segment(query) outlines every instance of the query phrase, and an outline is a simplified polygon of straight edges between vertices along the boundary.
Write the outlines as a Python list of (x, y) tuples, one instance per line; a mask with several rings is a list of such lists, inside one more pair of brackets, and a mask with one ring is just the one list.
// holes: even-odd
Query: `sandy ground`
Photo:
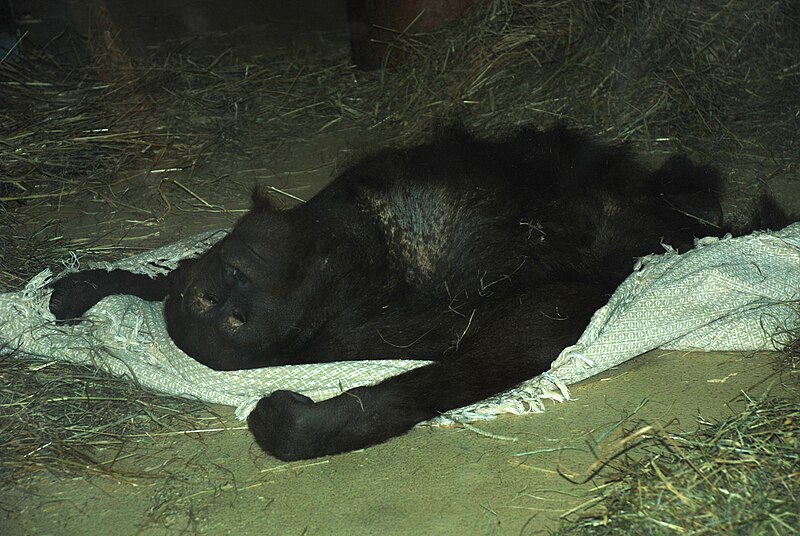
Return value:
[[(407, 435), (366, 450), (315, 460), (285, 464), (260, 453), (243, 425), (234, 419), (230, 408), (215, 408), (230, 430), (152, 439), (157, 448), (145, 458), (116, 465), (140, 476), (86, 477), (65, 478), (42, 474), (0, 493), (0, 535), (27, 535), (298, 534), (539, 534), (555, 527), (561, 515), (589, 502), (588, 492), (602, 480), (572, 483), (585, 480), (585, 471), (595, 459), (590, 449), (602, 438), (598, 450), (607, 448), (622, 428), (616, 428), (623, 419), (631, 426), (640, 419), (669, 425), (671, 431), (696, 429), (699, 416), (709, 421), (730, 415), (741, 405), (734, 400), (743, 392), (756, 397), (775, 384), (771, 356), (718, 353), (696, 354), (653, 352), (573, 387), (574, 402), (548, 404), (545, 414), (505, 417), (478, 425), (481, 431), (501, 438), (466, 429), (419, 427)], [(134, 197), (130, 213), (105, 211), (106, 202), (100, 198), (70, 199), (57, 215), (64, 237), (107, 236), (109, 244), (119, 243), (120, 221), (125, 221), (123, 243), (148, 248), (201, 230), (230, 225), (249, 204), (249, 190), (256, 179), (307, 199), (328, 181), (336, 159), (346, 152), (358, 134), (329, 134), (305, 144), (286, 145), (267, 168), (249, 174), (240, 170), (199, 192), (207, 202), (226, 207), (217, 213), (192, 211), (194, 199), (176, 188), (168, 192), (174, 208), (166, 215), (161, 201), (137, 197), (135, 181), (113, 195)], [(169, 25), (231, 24), (222, 14), (200, 16), (175, 9), (159, 31), (170, 31)], [(795, 200), (797, 183), (778, 196)], [(331, 23), (323, 17), (317, 25)]]
[[(695, 430), (699, 417), (710, 421), (733, 414), (741, 404), (734, 400), (743, 392), (756, 397), (775, 384), (771, 355), (653, 352), (571, 388), (576, 400), (561, 404), (548, 402), (545, 414), (506, 417), (477, 425), (481, 431), (506, 438), (499, 439), (467, 429), (419, 427), (407, 435), (367, 450), (316, 460), (286, 464), (262, 454), (241, 422), (235, 420), (231, 407), (213, 408), (224, 420), (211, 427), (228, 427), (229, 431), (200, 433), (153, 439), (154, 449), (146, 455), (119, 462), (114, 467), (139, 476), (75, 477), (40, 475), (0, 493), (0, 535), (246, 534), (541, 534), (555, 527), (561, 515), (590, 501), (590, 492), (602, 479), (575, 484), (559, 473), (581, 482), (594, 459), (589, 446), (603, 452), (617, 436), (620, 420), (632, 427), (639, 419), (669, 425), (669, 431)], [(111, 215), (102, 210), (106, 203), (97, 197), (72, 200), (59, 214), (65, 239), (98, 232), (110, 246), (119, 242), (120, 220), (126, 220), (125, 243), (149, 247), (205, 229), (229, 225), (249, 204), (249, 186), (241, 180), (209, 185), (198, 193), (211, 203), (224, 205), (228, 212), (191, 211), (196, 200), (178, 190), (170, 193), (174, 209), (165, 218), (143, 217), (139, 210)], [(286, 149), (273, 163), (274, 186), (306, 199), (327, 183), (336, 158), (347, 152), (348, 141), (332, 135)], [(138, 207), (154, 202), (135, 194)]]
[(169, 440), (153, 439), (164, 448), (127, 468), (148, 478), (59, 478), (42, 474), (3, 493), (0, 502), (7, 511), (0, 519), (0, 533), (5, 535), (244, 534), (350, 534), (542, 534), (556, 526), (560, 516), (590, 500), (588, 493), (601, 479), (575, 485), (559, 472), (579, 482), (595, 458), (590, 450), (600, 438), (599, 453), (609, 447), (618, 434), (620, 420), (631, 427), (640, 419), (667, 425), (670, 431), (694, 430), (700, 418), (708, 421), (730, 416), (741, 404), (734, 400), (744, 391), (754, 397), (776, 385), (771, 355), (652, 352), (573, 387), (574, 402), (548, 403), (545, 414), (504, 417), (477, 425), (480, 431), (505, 437), (501, 440), (466, 429), (418, 427), (405, 436), (366, 450), (319, 459), (285, 464), (262, 454), (228, 408), (216, 408), (233, 429), (225, 432), (193, 434)]

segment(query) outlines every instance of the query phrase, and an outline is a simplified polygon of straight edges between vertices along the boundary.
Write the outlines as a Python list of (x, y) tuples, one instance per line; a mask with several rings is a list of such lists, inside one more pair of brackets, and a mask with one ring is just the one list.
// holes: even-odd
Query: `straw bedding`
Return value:
[[(100, 25), (88, 36), (66, 33), (43, 50), (23, 44), (22, 61), (0, 65), (0, 289), (25, 289), (2, 295), (2, 338), (12, 342), (0, 351), (0, 429), (2, 485), (37, 470), (79, 472), (98, 466), (95, 453), (111, 447), (121, 449), (155, 434), (221, 426), (194, 401), (161, 396), (83, 365), (26, 357), (25, 351), (42, 357), (48, 338), (73, 349), (77, 362), (119, 363), (91, 337), (114, 325), (102, 320), (115, 300), (99, 305), (86, 325), (68, 330), (55, 327), (46, 311), (45, 274), (26, 285), (44, 266), (58, 267), (73, 251), (83, 262), (118, 259), (165, 242), (123, 236), (72, 235), (58, 221), (90, 198), (127, 228), (134, 214), (152, 236), (179, 210), (203, 219), (207, 212), (219, 212), (233, 186), (272, 182), (272, 159), (285, 145), (313, 140), (319, 133), (364, 133), (366, 138), (400, 143), (423, 138), (431, 125), (453, 118), (484, 132), (517, 124), (568, 121), (610, 140), (624, 140), (653, 157), (682, 150), (721, 166), (731, 180), (722, 204), (735, 221), (763, 185), (796, 184), (800, 162), (800, 3), (794, 1), (700, 0), (670, 2), (553, 0), (493, 0), (478, 3), (464, 20), (434, 34), (403, 33), (392, 46), (409, 60), (383, 72), (361, 73), (350, 65), (341, 34), (307, 49), (278, 48), (269, 56), (250, 57), (237, 51), (247, 32), (211, 38), (228, 44), (210, 52), (202, 40), (163, 40), (148, 57), (127, 58), (98, 36), (113, 35), (123, 44), (125, 31)], [(648, 436), (646, 459), (678, 452), (674, 466), (632, 464), (604, 514), (585, 523), (610, 527), (619, 513), (620, 533), (643, 530), (732, 532), (746, 525), (745, 514), (763, 512), (761, 529), (782, 533), (798, 520), (790, 514), (797, 501), (796, 459), (777, 447), (791, 445), (797, 398), (767, 406), (762, 401), (688, 445), (662, 433)], [(797, 247), (797, 226), (781, 235), (716, 241), (682, 257), (670, 254), (648, 262), (627, 281), (576, 346), (558, 359), (551, 374), (568, 383), (651, 347), (674, 345), (677, 332), (661, 332), (638, 348), (630, 346), (629, 298), (635, 290), (653, 315), (662, 314), (646, 281), (652, 276), (676, 277), (684, 260), (734, 248), (733, 256), (685, 281), (711, 292), (734, 290), (712, 306), (695, 292), (669, 298), (729, 318), (730, 322), (683, 318), (679, 323), (685, 347), (727, 347), (716, 333), (752, 333), (739, 348), (765, 348), (777, 343), (764, 333), (781, 332), (788, 344), (786, 370), (797, 370), (797, 304)], [(537, 408), (537, 396), (566, 396), (550, 379), (489, 403), (523, 411)], [(141, 349), (145, 314), (131, 311), (129, 332), (106, 331), (105, 347), (119, 351), (121, 337)], [(626, 342), (605, 362), (594, 353), (612, 335)], [(744, 243), (786, 253), (742, 257)], [(757, 272), (758, 288), (730, 278)], [(731, 321), (745, 311), (758, 315), (745, 325)], [(159, 318), (158, 309), (139, 303), (154, 321)], [(665, 504), (674, 511), (672, 517), (652, 513)], [(252, 395), (239, 394), (224, 403), (239, 404)], [(220, 192), (214, 200), (201, 197), (202, 192)], [(482, 414), (483, 406), (470, 409), (471, 417)], [(167, 176), (183, 172), (180, 182)]]

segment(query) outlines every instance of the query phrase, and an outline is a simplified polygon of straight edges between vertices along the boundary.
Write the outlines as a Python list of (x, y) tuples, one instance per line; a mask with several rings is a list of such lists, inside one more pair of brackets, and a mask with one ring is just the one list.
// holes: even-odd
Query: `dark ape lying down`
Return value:
[(72, 274), (56, 282), (49, 307), (58, 319), (75, 319), (107, 294), (125, 293), (151, 300), (166, 299), (166, 321), (171, 338), (189, 355), (213, 369), (229, 370), (336, 360), (418, 358), (436, 362), (369, 386), (352, 389), (332, 399), (316, 403), (295, 392), (277, 391), (262, 399), (247, 421), (258, 443), (267, 452), (286, 461), (364, 448), (405, 432), (419, 422), (498, 393), (546, 370), (562, 348), (576, 341), (592, 315), (630, 271), (635, 257), (661, 251), (661, 241), (682, 249), (690, 248), (694, 237), (722, 233), (717, 190), (720, 176), (711, 168), (694, 166), (686, 157), (672, 157), (655, 173), (643, 169), (623, 149), (601, 145), (575, 132), (559, 127), (545, 131), (528, 129), (504, 140), (477, 140), (456, 129), (434, 142), (405, 150), (387, 150), (368, 157), (340, 175), (311, 201), (288, 210), (277, 210), (266, 198), (255, 195), (253, 209), (237, 223), (231, 234), (198, 259), (185, 261), (171, 274), (154, 279), (121, 271), (91, 270)]

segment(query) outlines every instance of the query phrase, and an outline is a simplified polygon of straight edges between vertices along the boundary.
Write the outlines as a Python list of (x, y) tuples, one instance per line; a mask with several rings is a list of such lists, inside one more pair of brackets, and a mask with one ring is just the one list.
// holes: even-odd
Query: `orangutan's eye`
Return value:
[(227, 282), (231, 284), (236, 284), (240, 288), (244, 288), (249, 286), (250, 282), (248, 278), (241, 271), (230, 265), (226, 265), (224, 268), (224, 277)]

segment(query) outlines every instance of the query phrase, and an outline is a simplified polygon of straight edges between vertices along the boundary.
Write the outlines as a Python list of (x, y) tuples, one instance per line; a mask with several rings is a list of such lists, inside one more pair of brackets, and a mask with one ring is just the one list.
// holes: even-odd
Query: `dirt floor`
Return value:
[(5, 535), (244, 534), (454, 534), (545, 534), (556, 527), (560, 516), (591, 501), (588, 493), (601, 479), (575, 484), (585, 478), (585, 471), (595, 459), (590, 448), (598, 444), (600, 453), (618, 436), (620, 420), (630, 424), (641, 419), (666, 425), (672, 431), (696, 429), (699, 418), (711, 421), (731, 415), (742, 403), (735, 401), (743, 391), (754, 397), (776, 386), (771, 355), (699, 354), (653, 352), (573, 387), (574, 402), (548, 403), (545, 414), (505, 417), (478, 425), (478, 430), (507, 438), (497, 439), (470, 430), (419, 427), (407, 435), (369, 449), (321, 459), (285, 464), (262, 454), (228, 408), (216, 408), (234, 430), (192, 434), (171, 439), (153, 438), (166, 447), (129, 468), (144, 477), (64, 478), (42, 475), (4, 492), (0, 500), (5, 513), (0, 521), (0, 532)]
[[(478, 430), (419, 427), (405, 436), (365, 450), (321, 459), (285, 464), (262, 454), (230, 408), (213, 408), (222, 420), (206, 427), (228, 429), (155, 437), (147, 456), (115, 461), (117, 472), (108, 477), (37, 474), (0, 493), (0, 535), (244, 534), (444, 534), (544, 534), (556, 527), (562, 515), (573, 518), (594, 504), (589, 492), (603, 480), (586, 478), (585, 471), (619, 434), (623, 426), (642, 420), (667, 426), (670, 431), (695, 430), (699, 420), (712, 421), (730, 415), (741, 406), (741, 393), (756, 397), (778, 387), (771, 354), (685, 353), (652, 352), (571, 388), (576, 401), (548, 404), (545, 414), (510, 416), (477, 425)], [(46, 221), (56, 227), (65, 244), (79, 245), (90, 235), (100, 253), (125, 245), (126, 251), (153, 247), (202, 230), (230, 225), (249, 205), (249, 191), (256, 182), (307, 200), (326, 183), (344, 159), (374, 142), (369, 134), (341, 125), (333, 130), (271, 148), (250, 161), (251, 168), (226, 169), (225, 161), (211, 167), (216, 177), (188, 190), (179, 186), (191, 180), (191, 171), (137, 174), (88, 196), (68, 197), (55, 213), (50, 205), (28, 205), (19, 232), (36, 233)], [(332, 1), (321, 11), (316, 1), (289, 3), (290, 11), (265, 6), (255, 11), (245, 2), (137, 2), (94, 0), (86, 5), (108, 5), (128, 37), (127, 50), (143, 54), (162, 36), (231, 31), (243, 21), (283, 28), (282, 33), (265, 35), (263, 41), (245, 38), (240, 45), (267, 53), (275, 42), (301, 47), (320, 30), (340, 36), (342, 48), (347, 46), (345, 7)], [(43, 7), (44, 1), (16, 2), (38, 23), (30, 25), (31, 37), (52, 35), (68, 19), (80, 27), (87, 12), (73, 9), (72, 2), (59, 2), (60, 9)], [(771, 184), (776, 196), (787, 206), (800, 206), (800, 181)], [(153, 180), (161, 180), (163, 187), (153, 188)], [(117, 210), (106, 210), (111, 199)]]

